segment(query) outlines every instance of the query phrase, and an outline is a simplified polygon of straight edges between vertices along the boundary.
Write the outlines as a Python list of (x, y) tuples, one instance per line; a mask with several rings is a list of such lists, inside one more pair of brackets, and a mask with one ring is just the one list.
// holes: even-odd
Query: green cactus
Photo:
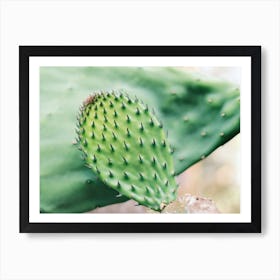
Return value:
[(83, 151), (85, 158), (86, 165), (99, 175), (102, 181), (123, 195), (136, 201), (140, 204), (155, 210), (160, 211), (167, 205), (176, 198), (177, 183), (175, 182), (173, 160), (171, 154), (171, 149), (167, 141), (162, 125), (148, 108), (137, 99), (133, 99), (126, 95), (114, 93), (103, 93), (93, 95), (87, 98), (82, 107), (80, 112), (77, 132), (79, 149)]
[(41, 88), (40, 92), (41, 112), (41, 120), (40, 124), (41, 138), (40, 151), (41, 155), (40, 194), (42, 212), (84, 212), (102, 206), (125, 201), (126, 197), (118, 197), (116, 191), (102, 183), (90, 169), (85, 168), (79, 152), (71, 143), (75, 136), (74, 126), (77, 106), (83, 100), (93, 91), (119, 89), (126, 89), (130, 94), (135, 95), (155, 110), (156, 114), (168, 132), (168, 140), (174, 150), (174, 156), (175, 173), (178, 174), (190, 166), (208, 155), (217, 148), (239, 133), (239, 89), (227, 82), (208, 80), (202, 77), (191, 75), (185, 72), (174, 68), (148, 67), (144, 68), (136, 67), (41, 67)]

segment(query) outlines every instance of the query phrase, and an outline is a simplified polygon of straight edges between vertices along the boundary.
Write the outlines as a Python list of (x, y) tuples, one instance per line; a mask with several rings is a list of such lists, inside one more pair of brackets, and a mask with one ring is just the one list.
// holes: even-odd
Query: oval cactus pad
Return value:
[(127, 94), (111, 92), (113, 93), (101, 93), (90, 96), (85, 100), (78, 116), (77, 141), (80, 149), (84, 153), (86, 164), (106, 184), (123, 195), (135, 200), (140, 204), (155, 210), (160, 211), (167, 205), (176, 198), (177, 185), (175, 178), (174, 165), (172, 155), (172, 151), (167, 141), (166, 135), (161, 124), (147, 106), (137, 99), (132, 99)]

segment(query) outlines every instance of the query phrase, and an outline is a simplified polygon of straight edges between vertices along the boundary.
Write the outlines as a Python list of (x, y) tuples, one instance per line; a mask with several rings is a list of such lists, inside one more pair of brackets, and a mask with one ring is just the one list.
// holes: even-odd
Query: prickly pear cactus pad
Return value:
[(139, 203), (152, 209), (160, 211), (167, 205), (176, 198), (177, 183), (176, 183), (171, 149), (167, 141), (162, 125), (148, 108), (137, 99), (133, 99), (126, 95), (114, 93), (102, 93), (93, 95), (87, 98), (82, 107), (80, 112), (77, 132), (78, 136), (78, 146), (83, 152), (86, 163), (106, 184), (125, 196), (133, 199)]

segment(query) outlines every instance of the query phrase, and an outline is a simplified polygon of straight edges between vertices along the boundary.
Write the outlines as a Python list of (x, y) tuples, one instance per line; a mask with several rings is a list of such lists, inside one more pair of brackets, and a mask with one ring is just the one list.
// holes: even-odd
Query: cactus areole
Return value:
[(126, 94), (115, 92), (109, 93), (97, 93), (88, 97), (81, 106), (78, 118), (77, 131), (77, 142), (79, 149), (83, 152), (86, 165), (106, 184), (123, 195), (136, 201), (140, 204), (160, 212), (167, 205), (171, 202), (176, 199), (178, 187), (175, 178), (174, 165), (172, 155), (172, 151), (166, 137), (162, 124), (145, 104), (137, 99), (133, 99)]

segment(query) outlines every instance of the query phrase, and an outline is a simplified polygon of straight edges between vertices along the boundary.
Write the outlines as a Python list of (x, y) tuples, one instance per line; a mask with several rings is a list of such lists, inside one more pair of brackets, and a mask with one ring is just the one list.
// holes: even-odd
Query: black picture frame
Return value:
[[(66, 233), (134, 233), (209, 233), (217, 232), (222, 233), (261, 233), (261, 46), (19, 46), (19, 82), (20, 86), (19, 90), (20, 142), (20, 233), (55, 233), (59, 232)], [(35, 56), (148, 56), (246, 56), (251, 57), (251, 159), (251, 223), (33, 223), (29, 221), (29, 148), (29, 130), (29, 89), (29, 58)]]

